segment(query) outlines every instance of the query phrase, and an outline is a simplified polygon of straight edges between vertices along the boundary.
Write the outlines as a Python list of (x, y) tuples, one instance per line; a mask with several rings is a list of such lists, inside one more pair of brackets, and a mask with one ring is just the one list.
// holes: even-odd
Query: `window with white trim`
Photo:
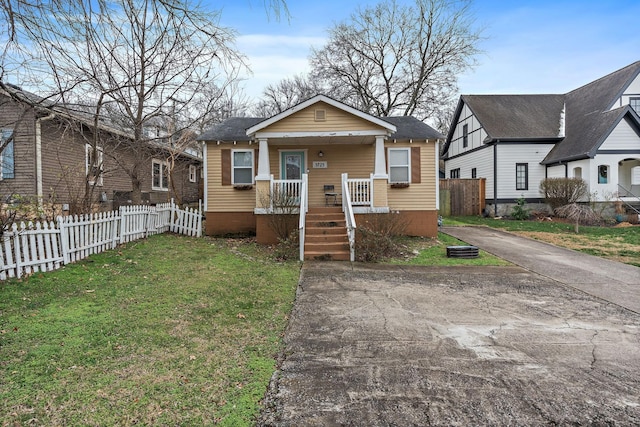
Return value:
[(254, 150), (232, 150), (232, 185), (249, 185), (253, 184), (254, 174)]
[(411, 157), (410, 148), (388, 148), (389, 160), (389, 183), (409, 183), (411, 175)]
[(102, 186), (103, 184), (103, 149), (99, 146), (94, 147), (91, 145), (86, 143), (86, 174), (89, 185)]
[(607, 184), (608, 182), (608, 169), (609, 169), (608, 165), (599, 165), (598, 168), (598, 183), (601, 184)]
[(528, 163), (516, 163), (516, 190), (528, 190)]
[(197, 180), (197, 169), (195, 165), (189, 165), (189, 182), (195, 183)]
[(5, 128), (0, 130), (0, 147), (3, 147), (2, 152), (0, 155), (0, 162), (1, 178), (6, 179), (15, 178), (14, 148), (13, 131), (14, 130)]
[(153, 159), (152, 162), (152, 189), (159, 191), (168, 191), (169, 172), (168, 163), (164, 161)]

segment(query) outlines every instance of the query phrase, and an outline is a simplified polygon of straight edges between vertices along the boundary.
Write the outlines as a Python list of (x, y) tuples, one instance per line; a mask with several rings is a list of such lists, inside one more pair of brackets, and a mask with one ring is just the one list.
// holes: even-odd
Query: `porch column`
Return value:
[(376, 136), (375, 149), (375, 156), (374, 179), (388, 179), (385, 157), (384, 146), (384, 136), (380, 135)]
[(271, 180), (269, 156), (269, 148), (267, 138), (261, 138), (259, 141), (258, 164), (258, 170), (255, 178), (256, 184), (256, 213), (265, 213), (261, 211), (270, 208), (270, 192)]
[(263, 180), (270, 180), (270, 171), (269, 154), (268, 139), (259, 139), (259, 148), (258, 169), (256, 179), (256, 181)]

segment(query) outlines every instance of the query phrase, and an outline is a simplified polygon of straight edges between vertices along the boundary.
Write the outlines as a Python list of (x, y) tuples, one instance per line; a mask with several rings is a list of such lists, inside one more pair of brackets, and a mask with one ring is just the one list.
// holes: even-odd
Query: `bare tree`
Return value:
[(399, 115), (413, 115), (420, 119), (430, 118), (450, 105), (457, 91), (457, 75), (475, 64), (475, 55), (479, 53), (477, 46), (482, 31), (476, 28), (470, 10), (470, 0), (417, 0), (413, 6), (402, 6), (391, 0), (385, 0), (375, 6), (357, 10), (348, 21), (337, 24), (330, 30), (329, 41), (323, 48), (313, 50), (310, 61), (312, 67), (311, 78), (322, 82), (330, 91), (332, 95), (372, 114), (380, 116)]
[(254, 108), (253, 112), (256, 116), (263, 117), (270, 117), (280, 113), (291, 107), (312, 97), (317, 94), (324, 92), (323, 88), (313, 80), (308, 79), (305, 75), (300, 74), (289, 78), (285, 78), (274, 85), (269, 85), (264, 89), (262, 98)]

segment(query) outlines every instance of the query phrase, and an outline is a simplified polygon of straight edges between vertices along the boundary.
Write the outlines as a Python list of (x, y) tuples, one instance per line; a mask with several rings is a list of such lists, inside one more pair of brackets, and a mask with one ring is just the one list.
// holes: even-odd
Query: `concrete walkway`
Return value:
[(466, 227), (443, 227), (441, 231), (471, 245), (477, 246), (485, 251), (511, 262), (519, 266), (625, 308), (640, 314), (640, 268), (600, 258), (498, 230), (479, 226), (470, 226)]

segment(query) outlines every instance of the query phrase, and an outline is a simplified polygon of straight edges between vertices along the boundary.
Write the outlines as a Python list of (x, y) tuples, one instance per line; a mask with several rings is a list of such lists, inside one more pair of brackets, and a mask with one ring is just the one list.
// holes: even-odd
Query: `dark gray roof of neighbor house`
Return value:
[(543, 165), (569, 160), (592, 157), (597, 149), (604, 141), (610, 132), (624, 115), (633, 119), (634, 113), (623, 107), (611, 110), (615, 101), (620, 97), (626, 88), (640, 73), (640, 61), (636, 62), (570, 92), (565, 95), (566, 107), (566, 137), (556, 145), (543, 161)]
[(446, 137), (430, 126), (412, 116), (393, 116), (391, 117), (381, 117), (379, 118), (390, 123), (397, 127), (397, 131), (390, 137), (397, 140), (408, 139), (422, 140), (431, 139), (443, 139)]
[[(264, 120), (264, 118), (248, 117), (232, 117), (202, 133), (197, 139), (203, 141), (249, 141), (251, 138), (246, 134), (246, 130)], [(380, 117), (380, 119), (392, 124), (398, 129), (391, 137), (395, 139), (411, 139), (422, 140), (439, 138), (443, 140), (444, 136), (431, 127), (413, 117), (402, 116), (398, 117)]]
[(215, 125), (198, 136), (196, 140), (207, 141), (248, 141), (252, 139), (246, 134), (246, 130), (251, 127), (264, 120), (264, 118), (250, 117), (231, 117), (221, 123)]
[(463, 95), (462, 99), (473, 112), (489, 136), (492, 140), (503, 139), (522, 139), (526, 140), (537, 139), (556, 139), (560, 137), (561, 123), (561, 117), (564, 106), (564, 95)]
[[(640, 132), (640, 121), (638, 115), (628, 105), (617, 108), (614, 104), (633, 80), (640, 74), (640, 61), (636, 62), (563, 95), (462, 95), (452, 123), (458, 122), (463, 105), (467, 104), (492, 140), (500, 139), (513, 141), (542, 140), (558, 141), (542, 163), (548, 164), (593, 157), (599, 147), (617, 124), (624, 118)], [(451, 126), (444, 150), (446, 154), (451, 141), (455, 126)], [(560, 125), (564, 112), (564, 138)]]

